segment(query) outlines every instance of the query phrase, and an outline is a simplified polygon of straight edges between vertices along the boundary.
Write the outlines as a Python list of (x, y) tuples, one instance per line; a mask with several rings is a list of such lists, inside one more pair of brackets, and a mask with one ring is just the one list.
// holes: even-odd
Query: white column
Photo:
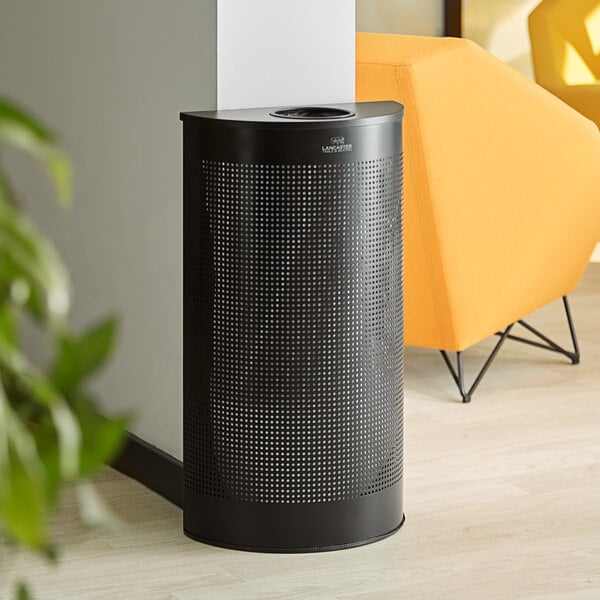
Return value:
[(217, 39), (217, 103), (219, 109), (290, 105), (322, 104), (354, 101), (355, 59), (355, 0), (218, 0)]

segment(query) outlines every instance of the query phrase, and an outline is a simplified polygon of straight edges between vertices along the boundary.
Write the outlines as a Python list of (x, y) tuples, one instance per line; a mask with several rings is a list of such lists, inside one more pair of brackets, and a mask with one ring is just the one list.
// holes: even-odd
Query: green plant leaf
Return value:
[(0, 142), (10, 145), (28, 153), (43, 163), (50, 178), (54, 185), (58, 200), (62, 205), (69, 206), (71, 199), (71, 167), (69, 159), (58, 145), (56, 138), (52, 133), (30, 114), (16, 105), (0, 98)]
[(18, 455), (11, 449), (9, 453), (9, 459), (4, 468), (5, 472), (0, 478), (4, 489), (0, 490), (0, 515), (5, 530), (12, 539), (20, 544), (41, 550), (47, 543), (47, 531), (45, 513), (44, 487), (34, 477)]
[(18, 349), (11, 347), (0, 337), (0, 370), (7, 372), (30, 398), (42, 407), (47, 408), (57, 433), (60, 450), (61, 475), (67, 479), (75, 477), (79, 471), (79, 463), (81, 439), (81, 433), (78, 422), (65, 399), (50, 379), (35, 369)]
[(105, 362), (114, 347), (117, 331), (117, 320), (112, 316), (91, 327), (80, 336), (72, 336), (65, 334), (61, 337), (57, 358), (50, 371), (50, 377), (58, 389), (67, 396), (78, 390), (82, 382)]
[(71, 287), (66, 267), (51, 243), (13, 206), (5, 202), (0, 202), (0, 254), (2, 258), (0, 273), (5, 284), (20, 279), (30, 287), (29, 297), (34, 290), (44, 298), (44, 309), (51, 322), (61, 322), (65, 318), (70, 306)]
[(23, 581), (18, 581), (17, 583), (15, 596), (16, 600), (32, 600), (33, 598), (26, 583)]
[(46, 500), (49, 507), (55, 506), (58, 500), (60, 487), (63, 482), (61, 470), (60, 449), (58, 435), (50, 417), (47, 415), (32, 427), (32, 433), (34, 434), (40, 458), (43, 464), (46, 473), (45, 490)]
[(61, 205), (65, 207), (70, 207), (72, 200), (72, 173), (71, 162), (65, 153), (55, 148), (46, 154), (44, 162), (49, 175), (53, 182), (58, 200)]
[(54, 142), (54, 136), (49, 129), (44, 126), (40, 121), (35, 119), (14, 103), (0, 97), (0, 124), (9, 124), (14, 126), (27, 133), (37, 140), (49, 143)]
[(75, 478), (79, 472), (80, 468), (80, 454), (82, 446), (82, 436), (79, 424), (66, 402), (62, 402), (54, 404), (50, 409), (52, 420), (57, 431), (58, 435), (60, 451), (59, 457), (62, 476), (67, 479)]
[(0, 336), (5, 342), (13, 347), (17, 345), (17, 334), (13, 308), (7, 303), (0, 303)]
[(3, 202), (12, 203), (13, 201), (14, 195), (12, 186), (7, 175), (2, 168), (0, 164), (0, 201)]
[(9, 468), (11, 451), (18, 457), (31, 477), (38, 481), (44, 480), (45, 475), (42, 463), (39, 456), (34, 436), (22, 421), (12, 407), (6, 394), (4, 386), (0, 382), (0, 421), (3, 426), (0, 430), (0, 474), (6, 474), (2, 469)]
[(80, 461), (80, 477), (90, 476), (104, 464), (110, 463), (117, 455), (122, 446), (125, 430), (129, 421), (127, 417), (108, 419), (98, 413), (93, 402), (87, 397), (79, 396), (74, 402), (74, 411), (77, 417), (82, 434), (82, 439)]
[[(37, 287), (31, 284), (27, 277), (19, 267), (15, 265), (11, 258), (4, 253), (0, 251), (0, 302), (22, 305), (23, 309), (36, 321), (44, 326), (49, 320), (47, 317), (46, 302)], [(21, 302), (15, 302), (12, 292), (13, 287), (16, 281), (23, 281), (28, 287), (29, 295), (24, 304)], [(64, 318), (60, 321), (64, 322)]]

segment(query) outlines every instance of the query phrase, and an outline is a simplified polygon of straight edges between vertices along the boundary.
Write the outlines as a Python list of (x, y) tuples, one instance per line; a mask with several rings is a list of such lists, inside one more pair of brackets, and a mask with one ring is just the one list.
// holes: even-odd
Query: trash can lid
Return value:
[(194, 121), (199, 125), (209, 125), (213, 127), (233, 127), (258, 128), (295, 129), (299, 128), (314, 129), (330, 129), (335, 122), (335, 127), (342, 128), (366, 125), (373, 125), (383, 122), (401, 120), (403, 115), (404, 109), (403, 105), (393, 101), (347, 103), (324, 105), (271, 107), (208, 111), (183, 112), (180, 116), (182, 121)]
[(289, 119), (311, 119), (315, 120), (348, 118), (354, 116), (355, 112), (347, 109), (335, 107), (307, 106), (302, 106), (298, 107), (286, 108), (273, 111), (269, 113), (272, 116)]

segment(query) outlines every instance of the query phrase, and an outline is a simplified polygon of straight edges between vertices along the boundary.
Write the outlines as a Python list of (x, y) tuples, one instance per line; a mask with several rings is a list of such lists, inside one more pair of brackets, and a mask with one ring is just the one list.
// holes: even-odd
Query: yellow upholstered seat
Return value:
[(600, 134), (593, 123), (468, 40), (461, 39), (358, 33), (356, 51), (357, 101), (395, 100), (405, 104), (405, 219), (405, 332), (406, 344), (459, 352), (515, 322), (536, 309), (571, 292), (582, 275), (600, 232)]
[(600, 126), (600, 0), (543, 0), (529, 16), (529, 27), (535, 76), (537, 82)]

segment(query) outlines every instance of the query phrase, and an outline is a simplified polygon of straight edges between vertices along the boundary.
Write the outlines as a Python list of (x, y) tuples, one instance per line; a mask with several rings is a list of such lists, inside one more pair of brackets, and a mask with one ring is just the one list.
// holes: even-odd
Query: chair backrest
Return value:
[(357, 101), (395, 100), (405, 104), (405, 201), (405, 326), (407, 344), (460, 351), (549, 302), (572, 291), (584, 271), (600, 231), (600, 136), (596, 126), (565, 104), (470, 41), (461, 39), (358, 33), (356, 48)]
[(563, 85), (580, 85), (600, 83), (600, 0), (543, 0), (529, 16), (529, 27), (535, 76), (537, 82), (549, 89)]

